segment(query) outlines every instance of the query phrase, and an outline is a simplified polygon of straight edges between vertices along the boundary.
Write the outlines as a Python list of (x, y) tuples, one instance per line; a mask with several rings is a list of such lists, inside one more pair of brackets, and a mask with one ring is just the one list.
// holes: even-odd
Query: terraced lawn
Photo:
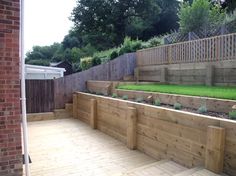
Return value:
[(236, 100), (236, 85), (235, 87), (231, 86), (211, 86), (191, 85), (174, 85), (154, 84), (149, 84), (145, 85), (141, 84), (132, 84), (128, 85), (120, 85), (117, 89), (130, 90), (143, 91), (152, 92), (156, 92), (173, 94), (177, 94), (195, 96), (207, 97), (224, 99), (235, 100)]

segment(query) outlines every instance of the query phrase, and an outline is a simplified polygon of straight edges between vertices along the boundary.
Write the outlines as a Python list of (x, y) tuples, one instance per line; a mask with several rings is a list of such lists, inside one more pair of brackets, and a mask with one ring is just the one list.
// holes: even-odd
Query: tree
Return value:
[(45, 60), (50, 61), (52, 59), (55, 52), (60, 49), (61, 45), (62, 44), (56, 43), (52, 44), (54, 45), (48, 46), (34, 46), (32, 50), (32, 51), (27, 52), (26, 55), (26, 62), (30, 61), (31, 60)]
[(223, 8), (226, 8), (229, 13), (232, 13), (236, 8), (236, 1), (234, 0), (223, 0), (225, 1), (220, 1), (221, 4)]
[(154, 28), (154, 24), (159, 20), (160, 8), (156, 0), (112, 0), (108, 1), (100, 0), (78, 0), (77, 5), (74, 9), (71, 18), (75, 25), (75, 27), (81, 36), (86, 36), (87, 43), (90, 43), (97, 48), (96, 45), (101, 45), (105, 42), (105, 47), (108, 48), (116, 46), (120, 44), (123, 40), (126, 35), (130, 35), (134, 38), (143, 38), (145, 31), (147, 31)]
[(65, 36), (62, 42), (62, 45), (64, 49), (70, 48), (71, 49), (75, 47), (82, 47), (82, 39), (79, 35), (78, 37), (76, 30), (72, 30), (74, 29), (70, 30), (68, 35)]
[(180, 21), (179, 21), (181, 33), (185, 34), (189, 32), (196, 32), (201, 31), (205, 33), (218, 27), (223, 24), (224, 19), (226, 14), (224, 10), (222, 10), (220, 6), (216, 4), (212, 4), (210, 1), (206, 0), (194, 0), (191, 6), (188, 2), (182, 4), (180, 10), (178, 14)]

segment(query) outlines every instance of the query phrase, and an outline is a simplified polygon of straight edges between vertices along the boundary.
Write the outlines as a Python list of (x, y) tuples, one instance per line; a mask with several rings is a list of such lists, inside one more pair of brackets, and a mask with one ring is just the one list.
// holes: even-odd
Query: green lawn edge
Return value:
[(127, 90), (141, 91), (150, 92), (166, 93), (171, 94), (185, 95), (192, 96), (196, 96), (214, 98), (230, 100), (236, 100), (236, 87), (232, 86), (213, 86), (193, 85), (179, 85), (151, 84), (144, 85), (140, 84), (131, 84), (129, 85), (120, 85), (117, 87), (118, 89)]

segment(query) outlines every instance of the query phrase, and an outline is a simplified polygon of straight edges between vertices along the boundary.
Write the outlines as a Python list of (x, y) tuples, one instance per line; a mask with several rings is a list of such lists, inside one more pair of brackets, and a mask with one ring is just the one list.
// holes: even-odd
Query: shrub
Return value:
[(112, 60), (118, 57), (119, 55), (118, 51), (119, 52), (118, 50), (114, 50), (110, 55), (110, 59)]
[(174, 109), (178, 110), (182, 109), (182, 105), (181, 104), (177, 102), (177, 103), (174, 104)]
[(36, 65), (45, 66), (49, 66), (50, 65), (50, 61), (49, 60), (45, 60), (42, 59), (38, 60), (26, 60), (26, 64)]
[(131, 40), (131, 38), (130, 37), (126, 37), (124, 40), (124, 42), (121, 46), (119, 53), (119, 55), (124, 55), (122, 54), (138, 51), (136, 50), (141, 49), (142, 45), (142, 42), (139, 40)]
[(105, 58), (101, 58), (101, 64), (104, 64), (110, 61), (111, 60), (107, 57)]
[(227, 28), (228, 31), (229, 29), (229, 32), (236, 32), (236, 27), (235, 29), (236, 23), (236, 10), (234, 10), (234, 11), (226, 16), (224, 23), (226, 24)]
[(141, 103), (145, 100), (141, 97), (138, 98), (137, 97), (135, 101), (139, 103)]
[(85, 57), (87, 58), (82, 58), (81, 61), (80, 66), (83, 71), (88, 69), (92, 67), (93, 65), (92, 61), (92, 57)]
[(158, 98), (158, 100), (155, 100), (154, 103), (155, 106), (161, 106), (161, 102)]
[(159, 37), (154, 37), (147, 41), (147, 46), (150, 47), (154, 47), (158, 46), (162, 44), (163, 37), (161, 36)]
[(205, 105), (201, 105), (198, 110), (198, 113), (202, 114), (207, 112), (208, 111), (206, 106)]
[(102, 64), (101, 63), (101, 58), (97, 57), (99, 56), (94, 56), (92, 59), (92, 65), (95, 66)]
[(112, 98), (117, 98), (118, 97), (116, 93), (113, 93), (112, 96)]
[(123, 101), (124, 100), (128, 100), (128, 96), (127, 95), (123, 95), (125, 96), (122, 96)]
[(180, 29), (181, 33), (185, 34), (189, 32), (193, 32), (201, 30), (202, 32), (207, 31), (213, 30), (221, 25), (225, 17), (225, 11), (221, 9), (219, 5), (216, 5), (212, 3), (208, 0), (194, 0), (192, 4), (188, 3), (190, 2), (182, 3), (178, 15), (179, 19)]
[(72, 66), (73, 72), (77, 72), (81, 71), (80, 63), (78, 62), (76, 63), (72, 63)]
[(232, 110), (234, 111), (229, 112), (229, 115), (230, 119), (235, 120), (236, 120), (236, 110)]

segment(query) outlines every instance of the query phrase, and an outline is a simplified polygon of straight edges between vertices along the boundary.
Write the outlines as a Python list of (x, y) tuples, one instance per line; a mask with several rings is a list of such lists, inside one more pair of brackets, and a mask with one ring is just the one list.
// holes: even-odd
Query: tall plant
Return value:
[(209, 0), (194, 0), (192, 4), (188, 2), (183, 2), (180, 7), (178, 14), (179, 19), (180, 19), (179, 23), (180, 27), (180, 31), (183, 35), (189, 32), (201, 31), (200, 30), (203, 32), (209, 31), (218, 27), (223, 24), (226, 14), (225, 10), (224, 10), (219, 6), (221, 5), (211, 3)]

